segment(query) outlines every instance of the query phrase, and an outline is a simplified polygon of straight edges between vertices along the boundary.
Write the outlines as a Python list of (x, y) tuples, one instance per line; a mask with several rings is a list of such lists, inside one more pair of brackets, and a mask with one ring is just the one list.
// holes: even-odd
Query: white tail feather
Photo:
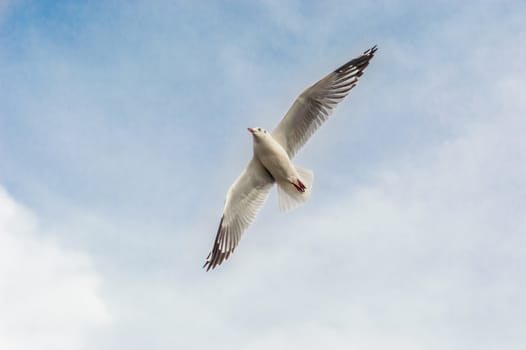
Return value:
[(298, 191), (294, 185), (288, 182), (277, 182), (278, 188), (279, 202), (280, 210), (284, 212), (288, 211), (293, 209), (307, 200), (310, 196), (312, 188), (313, 180), (313, 172), (310, 170), (298, 167), (295, 167), (298, 173), (301, 181), (306, 187), (305, 192)]

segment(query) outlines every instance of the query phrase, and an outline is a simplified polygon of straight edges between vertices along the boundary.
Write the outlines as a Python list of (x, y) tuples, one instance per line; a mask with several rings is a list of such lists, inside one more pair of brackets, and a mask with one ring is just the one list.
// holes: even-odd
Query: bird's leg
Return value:
[(299, 179), (295, 182), (297, 183), (291, 182), (294, 186), (299, 192), (305, 192), (306, 188), (306, 187)]

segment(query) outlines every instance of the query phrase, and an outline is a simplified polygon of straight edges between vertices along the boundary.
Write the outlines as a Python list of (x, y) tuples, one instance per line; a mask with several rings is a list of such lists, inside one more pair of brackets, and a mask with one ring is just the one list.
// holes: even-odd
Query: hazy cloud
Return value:
[[(517, 2), (262, 2), (256, 5), (237, 2), (222, 5), (159, 1), (154, 3), (69, 3), (50, 12), (34, 4), (30, 9), (22, 5), (4, 28), (16, 29), (16, 35), (3, 37), (0, 68), (7, 84), (0, 85), (0, 180), (9, 190), (11, 197), (3, 192), (1, 224), (3, 247), (0, 290), (15, 301), (6, 306), (15, 321), (9, 324), (0, 316), (3, 338), (23, 347), (29, 330), (43, 339), (63, 339), (71, 349), (81, 345), (97, 349), (204, 348), (518, 349), (525, 343), (522, 328), (526, 307), (519, 291), (524, 290), (526, 51), (519, 43), (526, 41), (525, 6)], [(227, 189), (251, 156), (249, 126), (273, 127), (301, 90), (339, 64), (376, 43), (380, 48), (361, 82), (295, 161), (316, 172), (312, 200), (295, 211), (282, 216), (274, 194), (227, 263), (209, 274), (199, 269), (211, 244)], [(9, 305), (30, 304), (52, 327), (44, 328), (34, 313), (16, 314)], [(38, 217), (39, 224), (15, 202), (25, 202)], [(14, 287), (33, 291), (30, 294), (16, 293)]]
[(34, 216), (9, 196), (5, 189), (0, 187), (0, 307), (2, 311), (0, 315), (0, 347), (6, 349), (83, 349), (90, 330), (96, 327), (108, 325), (111, 318), (106, 305), (98, 293), (100, 278), (94, 270), (90, 259), (84, 254), (65, 250), (55, 241), (38, 237), (38, 224)]

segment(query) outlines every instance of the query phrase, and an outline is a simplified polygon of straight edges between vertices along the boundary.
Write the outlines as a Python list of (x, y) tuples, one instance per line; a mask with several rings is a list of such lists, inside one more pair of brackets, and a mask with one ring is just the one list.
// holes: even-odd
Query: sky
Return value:
[[(321, 1), (63, 1), (0, 0), (0, 348), (13, 350), (82, 349), (234, 349), (523, 349), (526, 342), (526, 151), (526, 46), (526, 4), (521, 1)], [(357, 86), (294, 160), (315, 173), (311, 200), (291, 213), (280, 214), (275, 190), (229, 260), (211, 273), (201, 269), (215, 236), (226, 192), (252, 155), (250, 127), (274, 127), (302, 89), (375, 44), (380, 48)]]

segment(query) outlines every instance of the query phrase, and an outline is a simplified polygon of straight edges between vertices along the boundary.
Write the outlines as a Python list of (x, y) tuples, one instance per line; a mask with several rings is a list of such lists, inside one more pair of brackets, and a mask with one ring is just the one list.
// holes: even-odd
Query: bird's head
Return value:
[(261, 139), (266, 137), (270, 134), (263, 128), (259, 127), (257, 128), (247, 128), (247, 129), (253, 136), (255, 140)]

